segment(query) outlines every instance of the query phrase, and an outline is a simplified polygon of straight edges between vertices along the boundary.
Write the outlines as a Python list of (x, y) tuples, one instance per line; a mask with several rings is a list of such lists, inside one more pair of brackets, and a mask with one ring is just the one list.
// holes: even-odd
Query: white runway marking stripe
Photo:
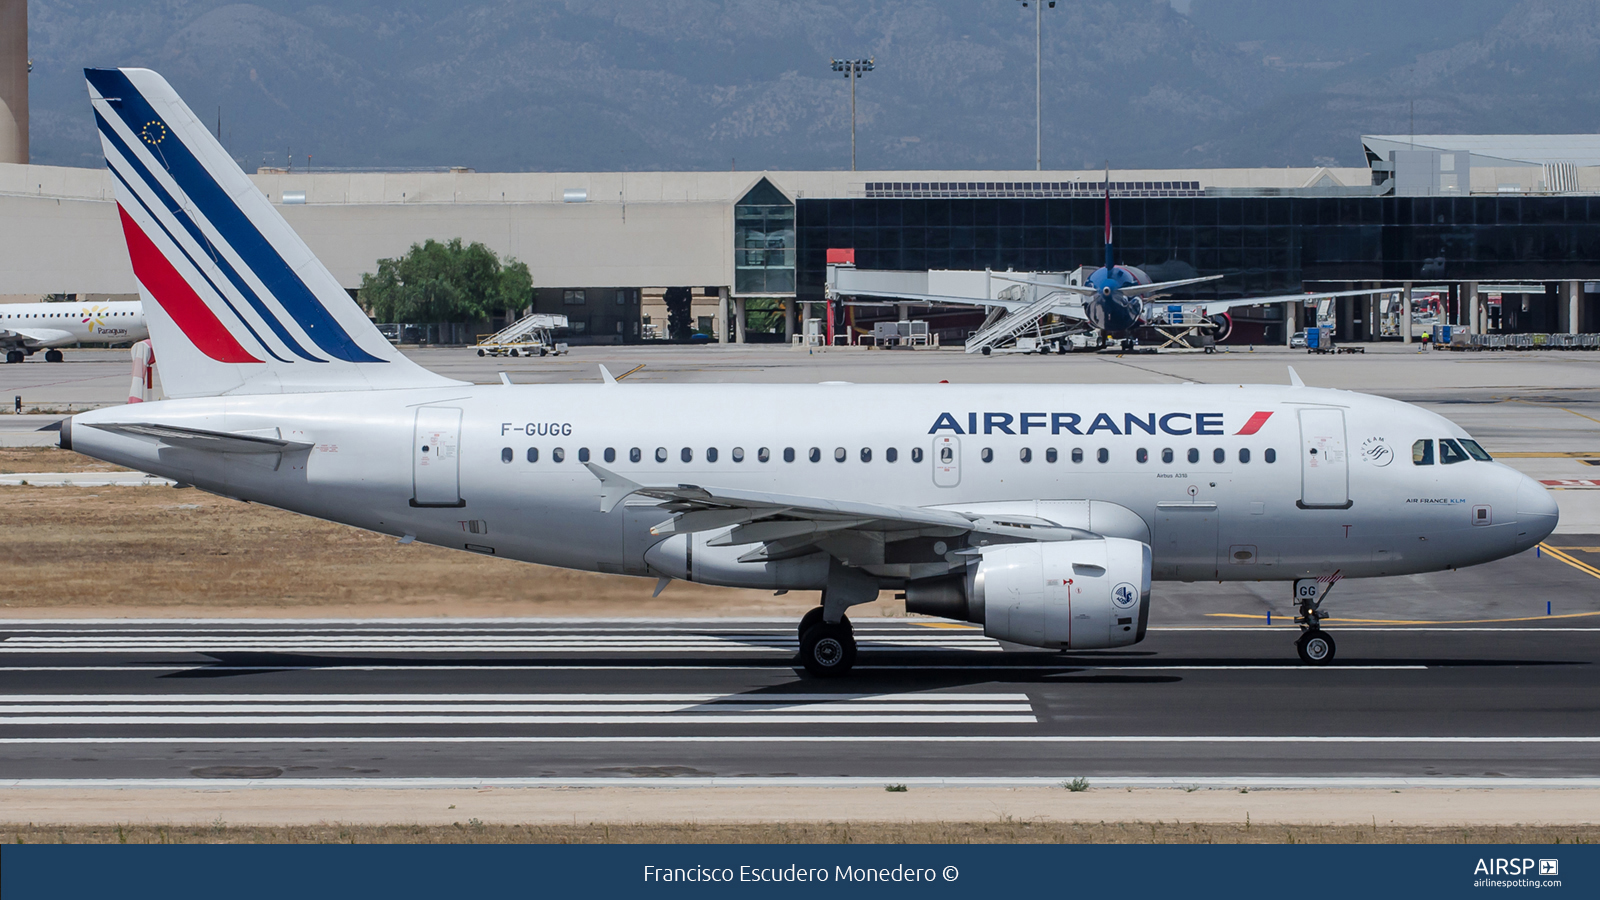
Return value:
[[(0, 654), (140, 652), (268, 652), (305, 654), (395, 652), (429, 653), (548, 652), (691, 653), (794, 652), (798, 642), (791, 632), (755, 633), (638, 632), (628, 633), (507, 633), (502, 630), (475, 634), (381, 633), (311, 633), (191, 634), (185, 633), (12, 635), (0, 642)], [(858, 630), (857, 636), (860, 649), (879, 651), (936, 650), (1001, 651), (998, 643), (980, 633), (941, 629)]]
[(1037, 722), (1026, 694), (905, 693), (901, 694), (725, 694), (481, 694), (315, 695), (293, 694), (16, 695), (0, 698), (0, 727), (31, 726), (227, 725), (565, 725), (822, 724), (1032, 724)]
[(0, 745), (64, 744), (271, 744), (302, 745), (442, 743), (523, 744), (694, 744), (740, 743), (893, 744), (975, 744), (994, 743), (1019, 744), (1371, 744), (1375, 745), (1536, 744), (1600, 745), (1600, 736), (1375, 736), (1209, 735), (1164, 736), (1160, 735), (1033, 735), (883, 735), (861, 736), (790, 735), (619, 736), (615, 735), (561, 736), (534, 735), (353, 736), (124, 736), (0, 737)]
[[(499, 777), (477, 778), (428, 777), (406, 778), (299, 777), (256, 779), (178, 778), (59, 779), (53, 778), (0, 780), (0, 789), (171, 789), (215, 791), (272, 788), (366, 789), (435, 789), (625, 787), (632, 789), (817, 787), (822, 788), (880, 788), (888, 783), (923, 788), (1004, 787), (1058, 788), (1072, 773), (1049, 776), (756, 776), (643, 778), (622, 776), (596, 777)], [(1094, 776), (1088, 780), (1096, 788), (1180, 788), (1278, 790), (1321, 789), (1598, 789), (1600, 777), (1340, 776)]]

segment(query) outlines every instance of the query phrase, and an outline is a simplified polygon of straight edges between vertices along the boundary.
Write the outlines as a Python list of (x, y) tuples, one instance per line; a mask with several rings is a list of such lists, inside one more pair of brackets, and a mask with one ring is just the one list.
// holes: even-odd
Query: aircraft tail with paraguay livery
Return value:
[(219, 494), (468, 552), (606, 573), (764, 589), (821, 591), (821, 602), (798, 625), (799, 662), (818, 677), (849, 672), (857, 652), (847, 608), (902, 590), (909, 611), (973, 622), (996, 639), (1060, 651), (1125, 646), (1145, 637), (1157, 580), (1281, 581), (1299, 608), (1301, 660), (1324, 665), (1335, 657), (1319, 579), (1408, 574), (1478, 564), (1532, 548), (1556, 526), (1557, 507), (1540, 484), (1495, 461), (1462, 429), (1440, 416), (1389, 398), (1290, 385), (620, 384), (606, 372), (597, 384), (473, 385), (431, 374), (394, 350), (160, 76), (144, 69), (93, 69), (85, 72), (169, 399), (82, 413), (63, 423), (62, 446)]

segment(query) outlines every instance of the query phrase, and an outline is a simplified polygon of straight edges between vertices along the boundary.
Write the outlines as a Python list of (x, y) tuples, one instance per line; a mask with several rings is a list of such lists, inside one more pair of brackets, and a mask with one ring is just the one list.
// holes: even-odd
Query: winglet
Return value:
[(1296, 371), (1293, 366), (1287, 366), (1291, 386), (1296, 387), (1304, 387), (1305, 385), (1303, 381)]
[(601, 481), (600, 508), (601, 513), (609, 513), (620, 502), (644, 486), (609, 471), (594, 463), (583, 463)]
[(599, 367), (604, 383), (610, 385), (615, 385), (618, 381), (612, 374), (602, 363)]

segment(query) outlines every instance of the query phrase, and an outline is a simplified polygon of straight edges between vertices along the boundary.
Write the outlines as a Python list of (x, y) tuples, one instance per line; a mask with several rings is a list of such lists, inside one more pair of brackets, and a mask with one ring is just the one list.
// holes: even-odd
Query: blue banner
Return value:
[(231, 900), (323, 900), (480, 897), (852, 897), (856, 896), (1015, 897), (1028, 890), (1042, 897), (1187, 898), (1213, 897), (1386, 898), (1517, 896), (1557, 890), (1556, 896), (1600, 896), (1600, 847), (1592, 845), (1157, 845), (167, 845), (8, 845), (0, 849), (0, 891), (6, 900), (209, 897)]

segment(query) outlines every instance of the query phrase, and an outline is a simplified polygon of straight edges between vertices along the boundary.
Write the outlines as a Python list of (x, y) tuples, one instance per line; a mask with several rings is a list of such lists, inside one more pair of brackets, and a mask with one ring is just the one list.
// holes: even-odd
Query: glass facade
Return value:
[[(1416, 198), (1183, 197), (1111, 200), (1118, 263), (1142, 267), (1156, 281), (1222, 273), (1224, 280), (1196, 286), (1191, 296), (1202, 300), (1299, 291), (1306, 282), (1470, 280), (1600, 280), (1600, 197), (1506, 197)], [(974, 269), (1068, 271), (1083, 265), (1098, 266), (1103, 255), (1103, 202), (1095, 199), (929, 199), (802, 199), (796, 203), (799, 297), (822, 300), (828, 248), (854, 248), (857, 267), (868, 269)]]
[(735, 276), (734, 293), (739, 296), (762, 295), (793, 295), (796, 288), (796, 254), (795, 205), (767, 179), (763, 178), (734, 206)]

